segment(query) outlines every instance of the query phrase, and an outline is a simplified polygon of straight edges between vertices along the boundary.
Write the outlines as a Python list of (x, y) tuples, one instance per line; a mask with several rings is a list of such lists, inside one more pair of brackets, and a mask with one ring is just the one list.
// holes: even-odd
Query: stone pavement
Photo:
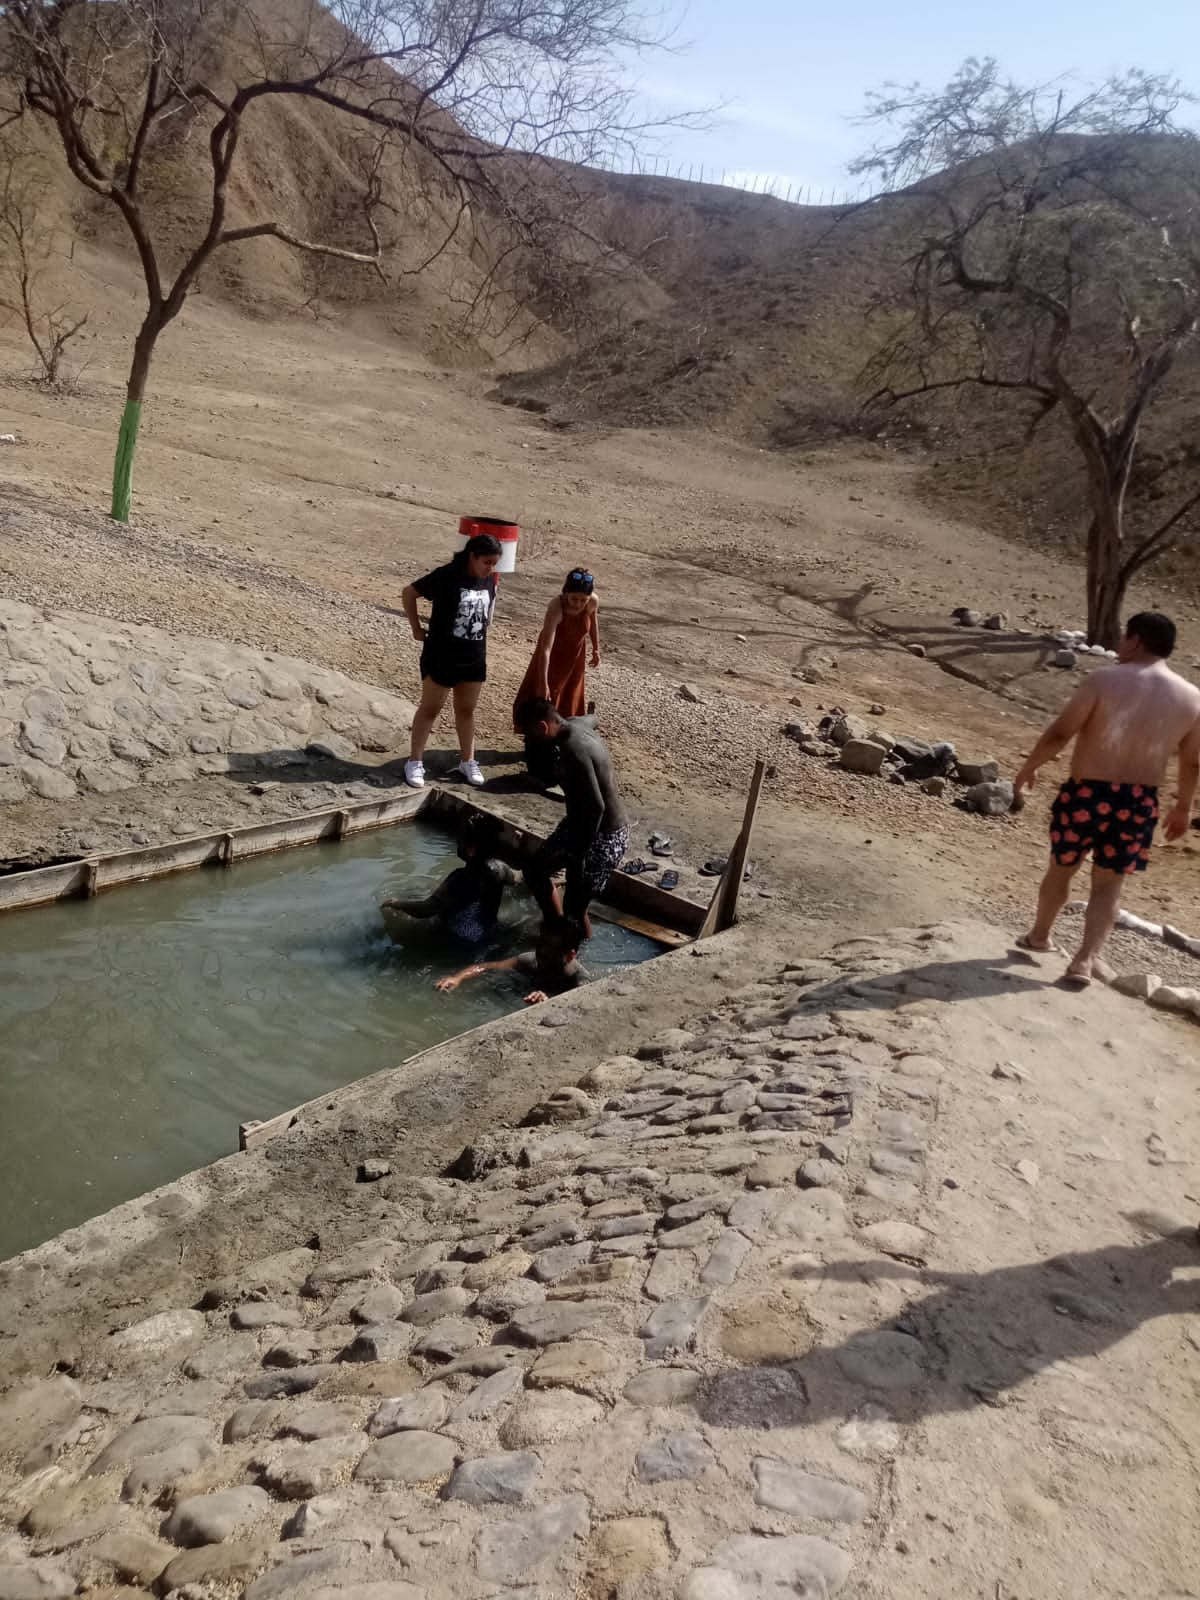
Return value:
[[(1097, 1363), (1132, 1328), (1109, 1302), (1109, 1261), (1020, 1261), (1038, 1163), (1015, 1170), (1007, 1142), (1029, 1116), (1029, 1068), (997, 1058), (1000, 1008), (1021, 1000), (1028, 1038), (1070, 1001), (995, 955), (963, 961), (959, 934), (935, 928), (840, 946), (827, 961), (789, 968), (590, 1071), (533, 1108), (522, 1127), (480, 1138), (443, 1178), (385, 1177), (373, 1233), (325, 1250), (306, 1240), (209, 1285), (197, 1305), (164, 1310), (90, 1345), (67, 1370), (26, 1381), (0, 1400), (0, 1600), (70, 1596), (349, 1600), (556, 1600), (562, 1596), (744, 1600), (930, 1594), (1028, 1600), (1063, 1594), (1181, 1596), (1190, 1531), (1140, 1586), (1117, 1564), (1078, 1582), (1035, 1569), (1077, 1535), (1097, 1551), (1113, 1534), (1054, 1521), (1072, 1488), (1111, 1519), (1114, 1471), (1152, 1543), (1163, 1528), (1144, 1500), (1152, 1484), (1170, 1527), (1176, 1485), (1190, 1497), (1196, 1426), (1145, 1414), (1130, 1428)], [(967, 1077), (994, 1118), (987, 1139), (946, 1151), (938, 1130), (948, 1100)], [(1151, 1242), (1126, 1251), (1125, 1297), (1187, 1258), (1167, 1225), (1150, 1223)], [(958, 1255), (1019, 1256), (993, 1274), (944, 1271), (933, 1212), (965, 1190), (971, 1207), (944, 1225)], [(988, 1171), (1003, 1149), (1005, 1237), (981, 1232)], [(1009, 1400), (1038, 1386), (1032, 1434)], [(957, 999), (976, 1032), (938, 1021)], [(958, 1055), (971, 1038), (983, 1063)]]
[(148, 626), (71, 613), (44, 613), (28, 605), (0, 598), (0, 806), (35, 797), (54, 801), (126, 791), (144, 783), (179, 783), (206, 776), (304, 765), (313, 755), (352, 761), (363, 751), (388, 751), (401, 744), (414, 710), (409, 702), (312, 664), (221, 641), (174, 636)]

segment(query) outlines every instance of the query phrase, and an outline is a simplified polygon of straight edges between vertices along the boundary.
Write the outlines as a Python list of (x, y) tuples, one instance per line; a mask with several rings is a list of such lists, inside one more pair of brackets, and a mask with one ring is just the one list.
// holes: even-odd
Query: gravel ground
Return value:
[[(1191, 987), (1200, 986), (1200, 960), (1159, 940), (1131, 929), (1119, 928), (1113, 932), (1105, 947), (1105, 958), (1118, 975), (1153, 972), (1168, 984)], [(1057, 931), (1057, 941), (1066, 948), (1073, 949), (1082, 936), (1084, 916), (1080, 911), (1068, 910), (1061, 916)]]

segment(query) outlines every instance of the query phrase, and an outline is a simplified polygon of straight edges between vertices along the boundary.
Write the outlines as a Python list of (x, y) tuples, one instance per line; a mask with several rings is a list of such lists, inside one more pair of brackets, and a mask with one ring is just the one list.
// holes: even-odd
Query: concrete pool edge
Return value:
[[(126, 851), (104, 853), (0, 876), (0, 914), (75, 899), (87, 899), (123, 886), (211, 866), (226, 867), (283, 850), (348, 839), (364, 833), (416, 820), (446, 820), (471, 812), (487, 812), (503, 824), (505, 842), (512, 850), (541, 837), (501, 809), (483, 806), (437, 786), (421, 791), (222, 830)], [(667, 943), (701, 934), (708, 908), (618, 871), (613, 873), (605, 899), (618, 908), (638, 915), (652, 938), (654, 926), (668, 935)]]
[[(107, 1210), (1, 1262), (0, 1275), (5, 1282), (25, 1274), (73, 1273), (111, 1258), (116, 1248), (137, 1256), (164, 1230), (189, 1228), (206, 1216), (220, 1218), (232, 1203), (245, 1204), (262, 1195), (264, 1203), (260, 1212), (264, 1231), (272, 1213), (264, 1201), (291, 1164), (277, 1153), (283, 1148), (301, 1165), (307, 1149), (358, 1113), (395, 1099), (395, 1090), (419, 1097), (422, 1084), (437, 1080), (460, 1053), (502, 1055), (519, 1040), (540, 1045), (557, 1040), (560, 1029), (544, 1027), (544, 1017), (587, 1006), (592, 1012), (608, 990), (620, 983), (636, 1007), (640, 989), (653, 987), (665, 968), (675, 972), (701, 949), (690, 942), (651, 961), (557, 997), (542, 1007), (507, 1013), (406, 1059), (337, 1088), (274, 1120), (288, 1122), (274, 1136), (208, 1163)], [(485, 1111), (481, 1120), (464, 1114), (450, 1142), (463, 1144), (479, 1129), (504, 1125)], [(704, 954), (715, 954), (741, 935), (737, 927), (705, 941)], [(431, 1175), (420, 1159), (413, 1169)], [(560, 1082), (556, 1072), (547, 1081), (553, 1087)]]

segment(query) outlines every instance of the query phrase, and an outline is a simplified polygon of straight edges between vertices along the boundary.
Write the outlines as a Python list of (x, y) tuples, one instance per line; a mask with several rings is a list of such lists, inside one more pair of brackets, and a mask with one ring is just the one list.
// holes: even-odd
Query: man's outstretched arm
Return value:
[(1176, 801), (1164, 824), (1164, 836), (1169, 842), (1181, 838), (1188, 830), (1197, 787), (1200, 782), (1200, 719), (1197, 719), (1180, 745), (1177, 754), (1178, 767)]
[(1085, 725), (1096, 703), (1097, 691), (1090, 679), (1078, 689), (1059, 716), (1047, 727), (1013, 780), (1014, 790), (1019, 793), (1034, 786), (1039, 769), (1060, 755)]
[(516, 970), (518, 963), (517, 957), (497, 961), (471, 964), (457, 973), (438, 980), (435, 986), (441, 992), (453, 992), (464, 982), (481, 975), (491, 972)]

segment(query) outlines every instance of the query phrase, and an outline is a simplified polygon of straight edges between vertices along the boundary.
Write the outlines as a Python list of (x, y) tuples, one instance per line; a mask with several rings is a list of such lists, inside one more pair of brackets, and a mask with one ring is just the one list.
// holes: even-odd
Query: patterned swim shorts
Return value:
[[(580, 876), (591, 897), (601, 896), (607, 886), (612, 873), (619, 865), (627, 849), (629, 836), (628, 827), (597, 834), (583, 854)], [(570, 826), (564, 818), (553, 831), (538, 852), (538, 860), (549, 872), (566, 865), (569, 873), (579, 869), (576, 865), (578, 859)]]
[(1090, 849), (1094, 865), (1124, 875), (1146, 870), (1159, 812), (1157, 790), (1154, 786), (1078, 779), (1067, 780), (1052, 805), (1050, 838), (1053, 861), (1062, 866), (1077, 865)]

